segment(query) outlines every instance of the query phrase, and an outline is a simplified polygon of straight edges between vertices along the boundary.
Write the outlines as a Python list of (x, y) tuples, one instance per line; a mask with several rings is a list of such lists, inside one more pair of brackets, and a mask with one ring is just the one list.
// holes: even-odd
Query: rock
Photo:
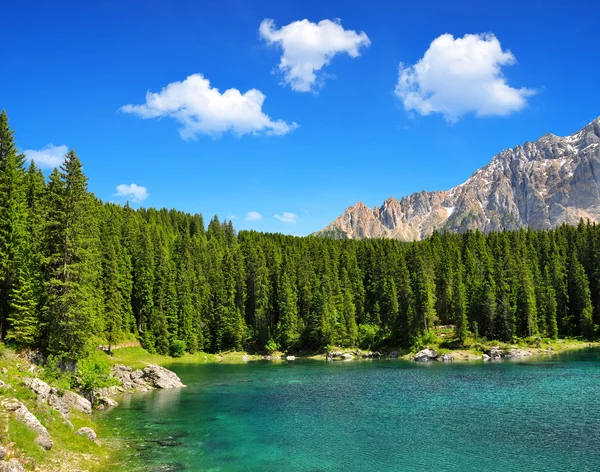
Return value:
[(23, 379), (26, 386), (35, 392), (40, 400), (45, 401), (51, 393), (52, 389), (47, 383), (38, 378), (27, 378), (27, 377)]
[(420, 362), (432, 360), (437, 358), (437, 352), (434, 350), (427, 348), (420, 351), (414, 356), (414, 360)]
[(5, 387), (6, 383), (4, 381), (0, 380), (0, 388), (1, 388)]
[(482, 359), (483, 361), (487, 361), (490, 360), (490, 356), (488, 356), (488, 355), (484, 353), (483, 355), (482, 353)]
[(25, 470), (23, 466), (15, 459), (12, 459), (7, 462), (0, 462), (0, 472), (25, 472)]
[(453, 360), (452, 356), (449, 354), (444, 354), (439, 357), (438, 358), (439, 361), (446, 362), (452, 362)]
[(112, 370), (111, 375), (120, 381), (123, 386), (128, 389), (132, 387), (132, 371), (131, 367), (119, 364), (115, 364)]
[(119, 405), (117, 401), (114, 400), (109, 397), (98, 397), (97, 400), (97, 409), (102, 410), (115, 407)]
[(428, 238), (434, 230), (463, 232), (478, 229), (485, 233), (504, 229), (515, 230), (522, 227), (553, 228), (564, 223), (575, 225), (581, 220), (600, 221), (600, 120), (596, 119), (574, 134), (564, 137), (548, 134), (533, 142), (529, 142), (500, 152), (485, 166), (474, 172), (466, 182), (447, 191), (418, 192), (400, 199), (390, 197), (380, 206), (369, 208), (362, 202), (347, 208), (344, 213), (315, 235), (341, 239), (392, 238), (408, 241)]
[(335, 358), (336, 357), (341, 357), (343, 353), (344, 352), (338, 351), (333, 351), (329, 353), (331, 354), (331, 356)]
[(391, 352), (389, 356), (391, 358), (389, 359), (394, 359), (398, 358), (399, 353), (396, 351), (392, 351), (394, 352)]
[(70, 391), (64, 391), (62, 397), (62, 402), (70, 407), (87, 414), (91, 414), (92, 410), (91, 402), (82, 396)]
[(85, 436), (91, 441), (95, 441), (97, 437), (96, 433), (92, 428), (86, 427), (82, 427), (76, 431), (76, 434), (80, 436)]
[(2, 374), (6, 374), (8, 373), (8, 369), (4, 367), (1, 369)]
[(6, 449), (5, 447), (0, 445), (0, 460), (3, 460), (5, 457), (7, 453)]
[(263, 360), (267, 360), (271, 361), (273, 360), (273, 356), (269, 355), (263, 355), (262, 358)]
[(152, 386), (163, 389), (176, 388), (181, 388), (185, 386), (174, 372), (168, 370), (163, 367), (156, 365), (149, 365), (144, 370), (144, 379)]
[(362, 350), (358, 349), (354, 351), (354, 355), (358, 357), (361, 355), (361, 351)]
[(27, 408), (27, 407), (15, 398), (3, 401), (2, 406), (8, 411), (13, 413), (17, 419), (23, 423), (26, 426), (38, 434), (35, 440), (35, 442), (46, 450), (50, 450), (53, 446), (53, 442), (47, 430), (35, 416)]
[(351, 360), (353, 359), (353, 355), (349, 353), (344, 353), (340, 356), (342, 360)]
[(505, 353), (505, 357), (516, 358), (520, 358), (529, 357), (533, 354), (530, 351), (518, 349), (511, 349), (510, 351)]
[(292, 361), (296, 360), (296, 357), (293, 355), (289, 355), (285, 357), (287, 361)]
[(377, 358), (377, 359), (381, 357), (381, 353), (379, 352), (374, 352), (372, 355), (373, 358)]
[(144, 373), (141, 369), (137, 369), (131, 373), (131, 379), (135, 381), (137, 379), (142, 379), (143, 375), (144, 377)]

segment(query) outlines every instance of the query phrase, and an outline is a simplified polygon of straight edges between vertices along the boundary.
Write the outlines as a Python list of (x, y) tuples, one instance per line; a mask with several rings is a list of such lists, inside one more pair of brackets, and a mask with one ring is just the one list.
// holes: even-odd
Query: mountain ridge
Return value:
[(537, 140), (506, 149), (495, 155), (488, 164), (476, 170), (465, 182), (448, 190), (417, 192), (400, 198), (388, 197), (381, 206), (370, 208), (361, 201), (349, 207), (331, 223), (312, 235), (324, 237), (360, 239), (369, 238), (391, 238), (408, 241), (426, 239), (435, 229), (462, 232), (471, 229), (479, 229), (485, 232), (526, 227), (537, 229), (552, 228), (563, 223), (574, 224), (582, 218), (600, 222), (600, 116), (575, 133), (561, 138), (548, 132)]

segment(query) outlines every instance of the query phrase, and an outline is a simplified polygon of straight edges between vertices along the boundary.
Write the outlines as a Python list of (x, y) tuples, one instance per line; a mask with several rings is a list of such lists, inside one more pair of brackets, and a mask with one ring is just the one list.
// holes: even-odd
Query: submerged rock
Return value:
[(26, 406), (15, 398), (9, 400), (5, 400), (2, 404), (7, 411), (12, 412), (19, 421), (38, 434), (35, 440), (36, 443), (46, 450), (50, 450), (53, 446), (53, 442), (47, 430), (36, 417), (28, 410)]
[(178, 376), (173, 372), (160, 366), (152, 364), (148, 366), (144, 369), (144, 379), (154, 387), (163, 389), (178, 388), (185, 387)]

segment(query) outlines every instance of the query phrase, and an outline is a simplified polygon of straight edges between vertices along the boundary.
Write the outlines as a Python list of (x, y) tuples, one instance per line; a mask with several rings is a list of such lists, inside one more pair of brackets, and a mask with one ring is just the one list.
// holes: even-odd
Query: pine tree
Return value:
[(75, 360), (86, 356), (91, 348), (91, 334), (98, 331), (101, 303), (98, 291), (99, 283), (98, 251), (99, 241), (95, 208), (91, 195), (87, 193), (87, 179), (83, 173), (81, 162), (72, 149), (67, 155), (59, 171), (55, 170), (51, 176), (48, 191), (48, 206), (49, 210), (47, 231), (48, 257), (48, 268), (46, 282), (47, 299), (45, 309), (45, 316), (47, 323), (49, 352), (58, 356)]

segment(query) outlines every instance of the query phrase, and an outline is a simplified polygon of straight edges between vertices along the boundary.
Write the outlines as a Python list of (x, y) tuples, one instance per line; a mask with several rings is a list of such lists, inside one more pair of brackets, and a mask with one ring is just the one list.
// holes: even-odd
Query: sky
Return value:
[(114, 0), (83, 2), (21, 0), (2, 5), (2, 58), (0, 62), (0, 108), (6, 109), (20, 149), (49, 172), (72, 147), (83, 162), (90, 188), (101, 200), (147, 207), (170, 208), (233, 220), (235, 228), (303, 235), (318, 231), (358, 200), (375, 207), (391, 196), (400, 197), (420, 190), (445, 190), (461, 183), (502, 150), (547, 134), (569, 135), (600, 115), (599, 77), (600, 73), (600, 3), (591, 1), (416, 2), (368, 1), (218, 1)]

